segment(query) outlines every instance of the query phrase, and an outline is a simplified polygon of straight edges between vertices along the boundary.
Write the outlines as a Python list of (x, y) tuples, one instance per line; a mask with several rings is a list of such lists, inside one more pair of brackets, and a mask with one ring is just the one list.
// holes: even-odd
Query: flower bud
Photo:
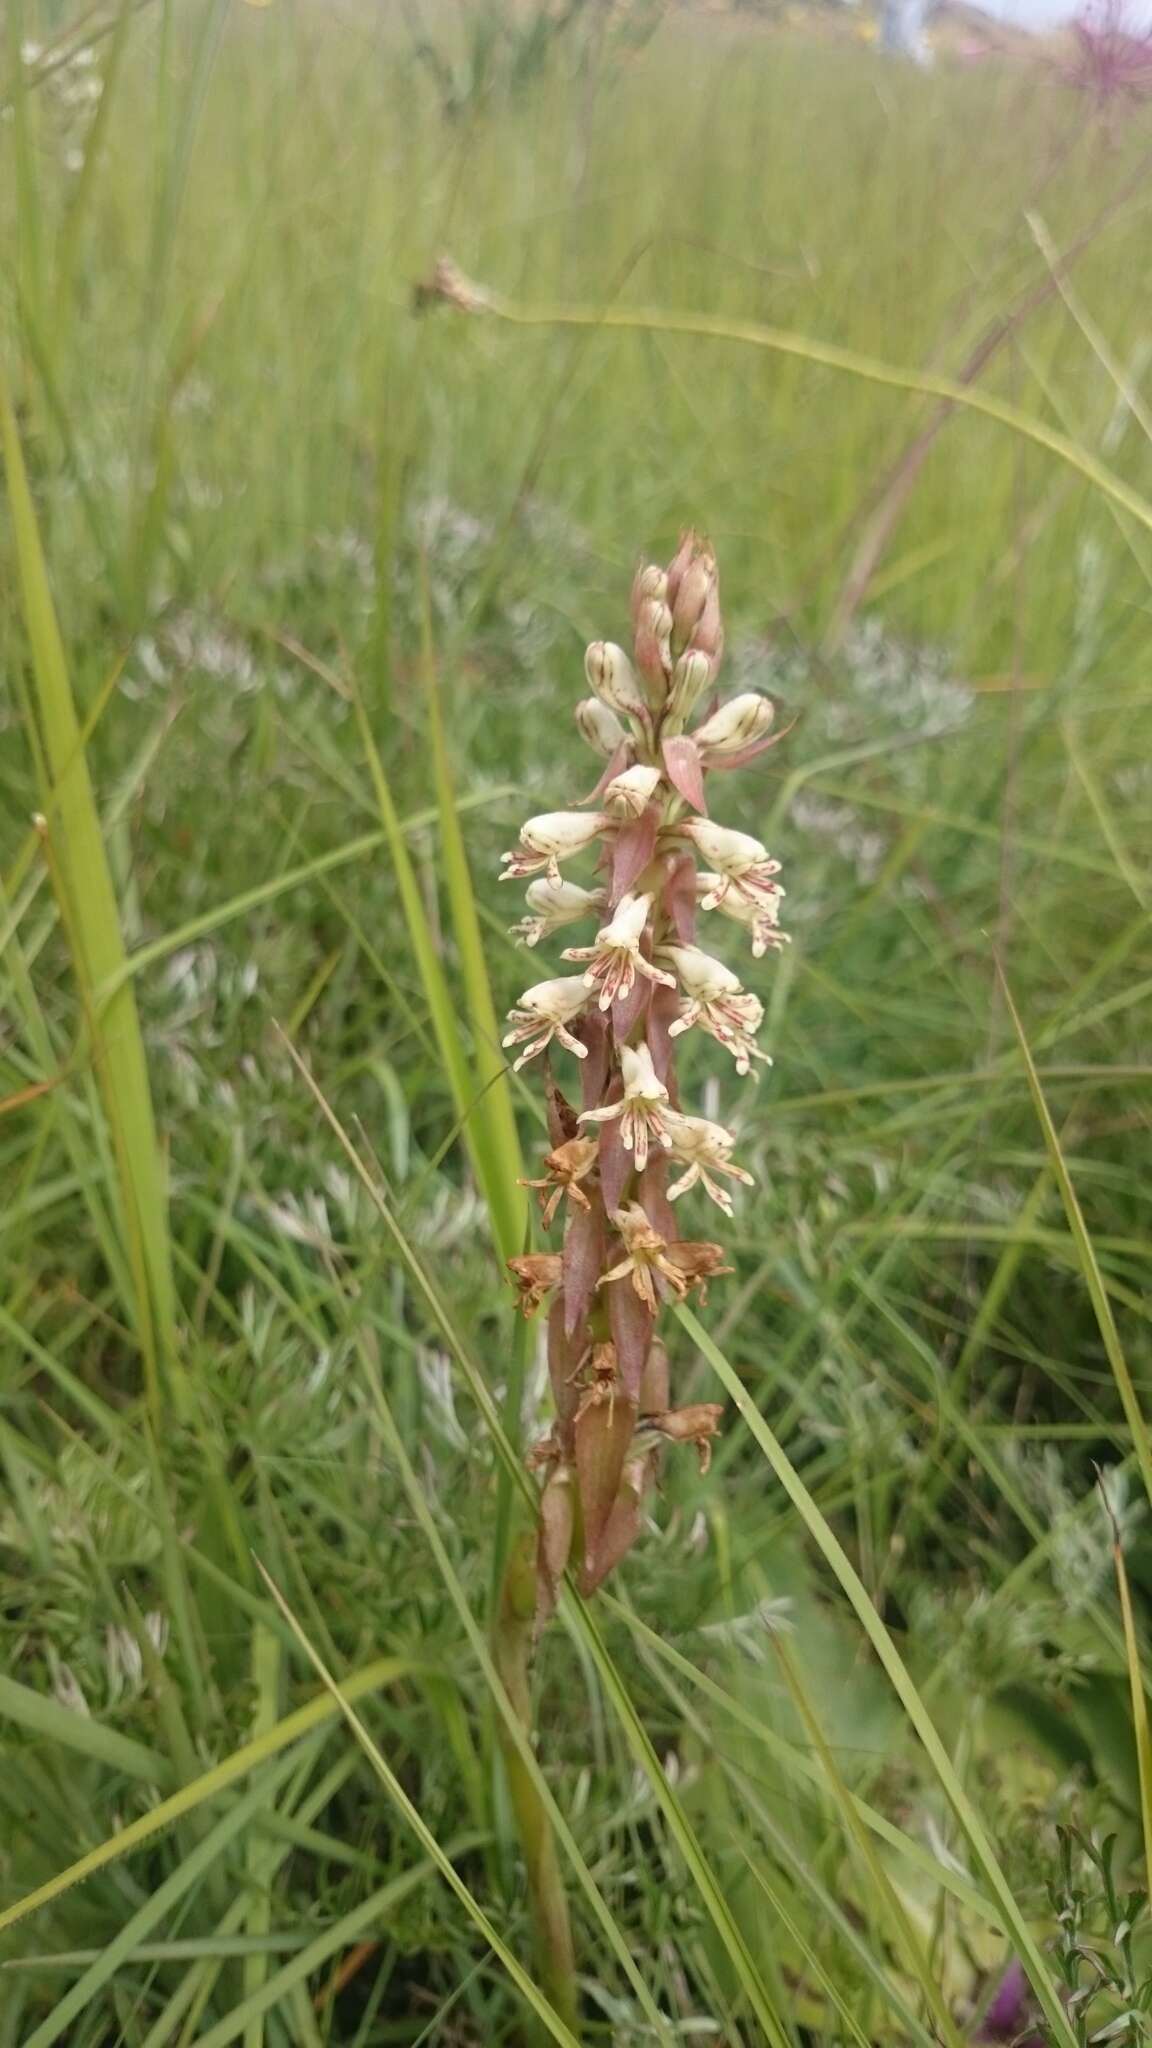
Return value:
[(576, 706), (575, 719), (581, 736), (594, 752), (609, 760), (626, 738), (625, 731), (613, 709), (597, 697), (581, 700)]
[(581, 976), (552, 978), (532, 986), (519, 997), (517, 1008), (534, 1016), (551, 1021), (567, 1022), (584, 1008), (588, 996)]
[(736, 876), (767, 861), (768, 856), (762, 843), (750, 835), (721, 826), (708, 819), (695, 818), (681, 828), (694, 842), (704, 859), (723, 874)]
[(585, 671), (589, 685), (602, 703), (612, 710), (625, 716), (645, 718), (647, 706), (640, 686), (627, 655), (614, 643), (601, 641), (590, 644), (585, 654)]
[(639, 764), (624, 771), (609, 783), (603, 793), (604, 806), (611, 815), (621, 817), (638, 817), (643, 814), (662, 779), (660, 769), (652, 765)]
[(665, 604), (668, 599), (668, 578), (664, 570), (653, 563), (641, 567), (637, 572), (632, 585), (630, 605), (633, 628), (637, 626), (642, 607), (651, 599)]
[(697, 746), (705, 760), (719, 758), (734, 754), (764, 737), (773, 725), (775, 710), (772, 701), (755, 692), (747, 692), (734, 697), (720, 707), (698, 727), (693, 735)]
[(636, 623), (635, 640), (636, 661), (647, 685), (652, 702), (659, 708), (665, 700), (671, 668), (670, 638), (672, 629), (672, 616), (666, 604), (651, 598), (641, 605)]
[(667, 589), (667, 602), (674, 608), (684, 574), (692, 561), (699, 547), (698, 537), (692, 528), (682, 533), (676, 553), (669, 565), (666, 573)]
[[(688, 558), (676, 580), (672, 602), (673, 618), (673, 643), (677, 652), (699, 643), (696, 638), (698, 628), (714, 614), (715, 626), (719, 624), (717, 571), (715, 557), (709, 544), (688, 535), (692, 544)], [(680, 562), (686, 548), (683, 543), (675, 561)]]
[(700, 697), (711, 681), (712, 666), (707, 654), (697, 650), (692, 650), (681, 655), (673, 669), (667, 704), (668, 717), (682, 727), (689, 717)]

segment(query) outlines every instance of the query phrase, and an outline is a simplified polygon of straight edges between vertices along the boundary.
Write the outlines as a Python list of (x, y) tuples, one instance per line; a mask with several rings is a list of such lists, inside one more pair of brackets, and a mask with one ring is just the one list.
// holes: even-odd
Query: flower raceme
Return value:
[[(544, 1058), (550, 1144), (536, 1188), (545, 1231), (563, 1217), (563, 1249), (525, 1254), (508, 1262), (526, 1316), (548, 1305), (548, 1360), (556, 1417), (551, 1434), (529, 1454), (532, 1469), (543, 1472), (537, 1573), (541, 1618), (551, 1611), (559, 1577), (571, 1561), (585, 1593), (599, 1585), (634, 1543), (664, 1445), (695, 1443), (704, 1470), (722, 1412), (714, 1404), (670, 1405), (668, 1357), (656, 1329), (660, 1312), (728, 1271), (722, 1244), (679, 1237), (671, 1204), (698, 1188), (728, 1218), (733, 1212), (729, 1183), (751, 1184), (753, 1175), (732, 1158), (736, 1140), (725, 1126), (684, 1109), (675, 1070), (677, 1045), (692, 1030), (714, 1037), (744, 1076), (769, 1057), (756, 1042), (764, 1007), (735, 970), (696, 942), (698, 917), (717, 911), (749, 940), (754, 960), (781, 948), (779, 865), (756, 838), (708, 816), (704, 778), (748, 763), (777, 742), (772, 701), (750, 690), (718, 703), (713, 692), (723, 648), (717, 567), (711, 546), (689, 531), (668, 566), (644, 565), (632, 583), (632, 653), (610, 641), (593, 642), (584, 659), (589, 696), (576, 706), (577, 729), (603, 765), (598, 784), (583, 806), (529, 818), (504, 861), (505, 878), (529, 877), (526, 915), (512, 930), (530, 948), (564, 928), (595, 918), (594, 938), (562, 948), (562, 958), (582, 971), (531, 985), (510, 1012), (504, 1045), (521, 1047), (514, 1067)], [(580, 1102), (568, 1102), (549, 1066), (553, 1044), (576, 1057)], [(585, 884), (561, 876), (560, 865), (583, 856), (598, 869)]]

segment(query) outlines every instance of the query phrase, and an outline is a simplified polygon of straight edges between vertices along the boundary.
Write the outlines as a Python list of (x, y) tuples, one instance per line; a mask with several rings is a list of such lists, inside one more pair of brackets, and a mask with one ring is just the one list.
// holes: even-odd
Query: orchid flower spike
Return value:
[[(689, 529), (668, 566), (645, 563), (632, 584), (630, 645), (597, 639), (584, 656), (588, 694), (576, 706), (577, 729), (604, 765), (587, 803), (532, 816), (504, 861), (504, 874), (528, 881), (525, 911), (513, 934), (533, 949), (569, 926), (595, 918), (595, 938), (561, 947), (561, 957), (578, 971), (528, 987), (509, 1014), (505, 1045), (519, 1048), (514, 1066), (544, 1060), (549, 1145), (541, 1172), (522, 1183), (539, 1194), (543, 1227), (556, 1229), (556, 1251), (526, 1251), (508, 1263), (525, 1314), (547, 1307), (547, 1356), (556, 1420), (529, 1460), (541, 1474), (537, 1613), (549, 1615), (570, 1560), (583, 1593), (592, 1592), (638, 1540), (660, 1460), (676, 1445), (695, 1445), (704, 1470), (721, 1413), (713, 1404), (674, 1407), (669, 1383), (675, 1368), (657, 1331), (662, 1312), (731, 1270), (723, 1244), (675, 1236), (671, 1206), (697, 1189), (729, 1218), (734, 1184), (750, 1186), (754, 1176), (734, 1159), (733, 1133), (683, 1104), (675, 1067), (681, 1039), (693, 1030), (717, 1040), (744, 1076), (769, 1059), (758, 1041), (764, 1003), (696, 934), (701, 917), (715, 911), (749, 937), (754, 959), (781, 946), (779, 864), (757, 838), (709, 815), (704, 782), (746, 765), (775, 743), (773, 704), (753, 689), (718, 702), (715, 693), (724, 640), (715, 554), (708, 542)], [(576, 1056), (579, 1096), (570, 1104), (551, 1069), (554, 1046)], [(562, 875), (561, 866), (583, 854), (597, 871), (578, 884)]]

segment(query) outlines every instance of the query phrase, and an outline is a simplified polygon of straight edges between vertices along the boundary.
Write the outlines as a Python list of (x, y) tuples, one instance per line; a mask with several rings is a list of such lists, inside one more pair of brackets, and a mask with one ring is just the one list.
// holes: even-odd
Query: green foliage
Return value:
[[(519, 2042), (548, 2011), (500, 1743), (552, 1831), (574, 1918), (583, 2040), (895, 2044), (971, 2038), (1014, 1951), (1028, 1963), (1044, 2042), (1142, 2038), (1147, 2002), (1148, 1256), (1149, 766), (1145, 239), (1140, 125), (1100, 130), (1040, 58), (908, 76), (863, 48), (659, 9), (345, 10), (153, 0), (78, 17), (25, 0), (6, 11), (0, 133), (0, 327), (6, 385), (0, 644), (0, 2044)], [(676, 1335), (675, 1397), (729, 1403), (711, 1475), (670, 1461), (645, 1538), (592, 1612), (567, 1597), (535, 1660), (533, 1743), (507, 1708), (491, 1647), (494, 1587), (531, 1495), (518, 1451), (547, 1415), (534, 1329), (516, 1339), (500, 1259), (527, 1227), (517, 1175), (542, 1141), (537, 1098), (503, 1073), (499, 1016), (536, 969), (509, 944), (496, 858), (527, 809), (585, 795), (594, 773), (569, 723), (585, 640), (610, 633), (636, 551), (664, 556), (687, 520), (712, 532), (725, 580), (729, 674), (774, 693), (798, 724), (734, 808), (784, 861), (791, 951), (762, 978), (775, 1066), (753, 1094), (689, 1040), (693, 1091), (735, 1120), (757, 1184), (738, 1208), (731, 1277)], [(534, 324), (412, 309), (412, 288), (442, 248)], [(913, 468), (907, 451), (986, 344), (989, 358)]]

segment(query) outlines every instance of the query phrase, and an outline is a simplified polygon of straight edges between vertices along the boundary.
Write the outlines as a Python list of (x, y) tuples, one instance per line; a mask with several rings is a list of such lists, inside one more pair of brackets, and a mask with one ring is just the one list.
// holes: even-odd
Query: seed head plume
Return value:
[[(779, 865), (755, 837), (711, 820), (707, 779), (748, 763), (778, 741), (771, 700), (749, 691), (721, 703), (714, 692), (724, 641), (716, 560), (709, 543), (688, 531), (668, 566), (644, 565), (632, 584), (630, 653), (611, 640), (592, 643), (584, 660), (589, 695), (576, 706), (577, 728), (602, 763), (596, 787), (576, 806), (530, 818), (504, 861), (505, 878), (533, 877), (516, 935), (532, 948), (567, 927), (597, 921), (591, 940), (562, 947), (563, 972), (528, 987), (510, 1013), (505, 1046), (517, 1047), (516, 1068), (539, 1057), (544, 1061), (551, 1148), (536, 1179), (544, 1230), (562, 1232), (562, 1248), (511, 1260), (510, 1269), (526, 1316), (548, 1303), (548, 1361), (557, 1419), (529, 1461), (543, 1476), (538, 1557), (540, 1612), (551, 1611), (560, 1574), (573, 1561), (582, 1591), (595, 1590), (639, 1534), (644, 1497), (665, 1444), (692, 1443), (705, 1470), (722, 1411), (713, 1404), (670, 1405), (668, 1356), (657, 1329), (661, 1310), (730, 1271), (721, 1243), (683, 1237), (674, 1203), (694, 1189), (731, 1217), (731, 1187), (754, 1178), (733, 1156), (733, 1134), (682, 1104), (674, 1057), (684, 1033), (704, 1031), (731, 1053), (738, 1076), (756, 1076), (763, 1005), (735, 971), (699, 944), (698, 922), (715, 911), (744, 928), (754, 960), (781, 946)], [(568, 1100), (550, 1065), (554, 1045), (569, 1059), (580, 1102)], [(573, 882), (561, 867), (581, 859), (596, 862), (590, 885)]]

